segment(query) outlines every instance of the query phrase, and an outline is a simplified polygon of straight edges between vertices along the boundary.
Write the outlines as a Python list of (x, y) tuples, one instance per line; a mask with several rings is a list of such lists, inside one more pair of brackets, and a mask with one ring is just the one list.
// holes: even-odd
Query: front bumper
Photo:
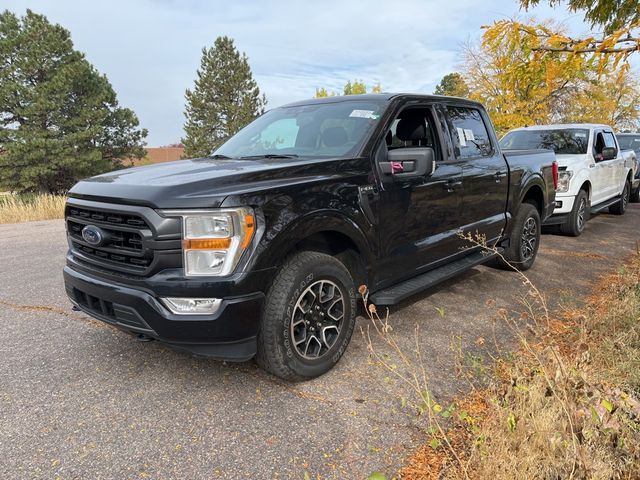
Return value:
[(543, 223), (543, 225), (556, 225), (565, 223), (573, 208), (576, 196), (575, 195), (561, 194), (556, 194), (555, 202), (555, 207), (553, 210), (553, 214), (546, 219)]
[(554, 209), (553, 214), (554, 215), (570, 213), (573, 208), (576, 196), (577, 195), (560, 194), (556, 194), (556, 199), (555, 197), (556, 205)]
[[(214, 315), (175, 315), (168, 311), (151, 292), (94, 277), (88, 273), (79, 271), (67, 265), (64, 269), (64, 279), (66, 291), (72, 303), (89, 315), (123, 330), (158, 340), (171, 346), (198, 354), (231, 361), (246, 361), (256, 354), (256, 341), (264, 297), (263, 292), (258, 292), (236, 296), (224, 296), (222, 304)], [(194, 280), (193, 287), (197, 289), (198, 280)], [(215, 291), (210, 296), (215, 297)]]

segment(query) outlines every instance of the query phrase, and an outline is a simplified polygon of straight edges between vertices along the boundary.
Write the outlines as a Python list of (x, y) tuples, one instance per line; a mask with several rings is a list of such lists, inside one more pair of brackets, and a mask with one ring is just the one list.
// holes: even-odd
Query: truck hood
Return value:
[(556, 154), (556, 158), (559, 167), (566, 167), (567, 170), (573, 171), (577, 171), (588, 167), (588, 165), (593, 161), (588, 157), (591, 157), (587, 154)]
[(354, 164), (355, 160), (341, 159), (273, 159), (229, 160), (205, 158), (200, 158), (118, 170), (79, 181), (69, 192), (70, 197), (147, 206), (154, 208), (206, 208), (219, 207), (227, 196), (274, 189), (289, 185), (313, 182), (320, 182), (335, 177), (342, 177), (349, 174), (349, 166)]

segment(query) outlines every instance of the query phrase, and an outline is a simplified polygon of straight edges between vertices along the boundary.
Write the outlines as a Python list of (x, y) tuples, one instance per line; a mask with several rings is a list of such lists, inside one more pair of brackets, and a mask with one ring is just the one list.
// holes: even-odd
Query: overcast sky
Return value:
[[(148, 145), (155, 146), (178, 142), (183, 132), (184, 91), (193, 85), (203, 46), (210, 46), (218, 35), (227, 35), (235, 39), (237, 48), (246, 53), (258, 84), (267, 97), (269, 108), (313, 96), (317, 86), (339, 91), (348, 79), (361, 78), (369, 87), (379, 81), (384, 91), (403, 91), (431, 93), (443, 75), (455, 70), (460, 61), (460, 46), (468, 40), (477, 39), (481, 33), (480, 27), (495, 20), (521, 15), (516, 0), (453, 0), (367, 1), (325, 0), (321, 2), (290, 1), (118, 0), (91, 2), (76, 0), (4, 0), (1, 6), (19, 14), (30, 8), (69, 29), (75, 45), (101, 73), (105, 73), (116, 90), (121, 105), (132, 108), (137, 114), (143, 127), (149, 130)], [(575, 34), (588, 31), (580, 14), (571, 15), (562, 7), (553, 10), (545, 6), (530, 11), (539, 19), (553, 18), (564, 22)]]

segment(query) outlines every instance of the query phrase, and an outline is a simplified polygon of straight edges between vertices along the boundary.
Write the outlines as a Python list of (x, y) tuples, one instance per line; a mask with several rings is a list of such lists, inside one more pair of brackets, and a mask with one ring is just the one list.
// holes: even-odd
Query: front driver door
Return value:
[[(436, 169), (431, 175), (403, 181), (395, 180), (390, 176), (383, 177), (377, 205), (379, 224), (380, 257), (378, 281), (380, 287), (428, 270), (452, 255), (456, 255), (462, 242), (457, 234), (460, 224), (460, 216), (462, 201), (462, 168), (459, 160), (448, 161), (448, 147), (440, 144), (441, 126), (434, 121), (435, 116), (432, 108), (427, 106), (413, 106), (402, 110), (391, 124), (386, 136), (381, 141), (379, 154), (386, 158), (386, 152), (391, 149), (426, 146), (435, 149)], [(408, 134), (419, 132), (421, 123), (424, 127), (424, 133)]]
[(602, 130), (596, 130), (594, 133), (594, 140), (592, 152), (594, 162), (589, 165), (592, 170), (591, 177), (593, 188), (591, 198), (591, 205), (594, 206), (610, 198), (611, 184), (613, 179), (612, 162), (603, 159), (602, 151), (605, 146), (605, 138)]

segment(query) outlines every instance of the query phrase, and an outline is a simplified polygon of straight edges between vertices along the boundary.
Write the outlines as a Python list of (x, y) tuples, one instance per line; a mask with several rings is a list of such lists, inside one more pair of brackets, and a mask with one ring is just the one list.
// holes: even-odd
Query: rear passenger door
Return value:
[(500, 153), (490, 132), (490, 123), (481, 110), (473, 107), (448, 106), (446, 110), (452, 136), (455, 156), (462, 161), (463, 175), (463, 198), (461, 224), (465, 233), (480, 234), (489, 242), (498, 240), (506, 223), (506, 204), (508, 196), (509, 171), (505, 157)]

